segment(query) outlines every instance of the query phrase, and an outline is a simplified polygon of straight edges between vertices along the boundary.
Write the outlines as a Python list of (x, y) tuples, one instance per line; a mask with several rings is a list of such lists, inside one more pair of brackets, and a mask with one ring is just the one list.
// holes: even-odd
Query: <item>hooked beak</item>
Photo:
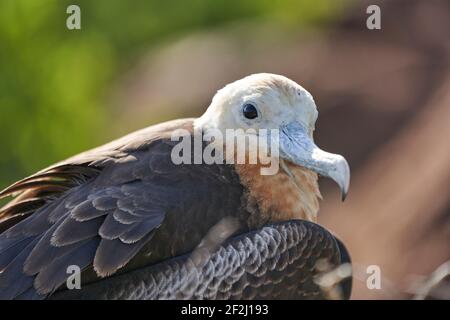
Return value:
[(328, 177), (335, 181), (340, 186), (342, 202), (344, 201), (348, 192), (350, 179), (350, 169), (348, 164), (343, 156), (326, 152), (315, 145), (313, 140), (308, 133), (304, 126), (297, 122), (293, 122), (281, 127), (280, 136), (280, 156), (285, 159), (295, 164), (309, 169), (323, 176)]

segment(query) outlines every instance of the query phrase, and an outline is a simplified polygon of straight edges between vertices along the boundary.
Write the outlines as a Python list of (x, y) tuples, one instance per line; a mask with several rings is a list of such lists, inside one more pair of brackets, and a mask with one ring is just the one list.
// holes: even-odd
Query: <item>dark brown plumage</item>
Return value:
[[(82, 286), (112, 275), (124, 274), (160, 262), (167, 263), (179, 256), (205, 249), (211, 253), (232, 235), (245, 233), (271, 222), (305, 218), (314, 221), (317, 213), (319, 192), (315, 170), (331, 177), (347, 192), (349, 175), (348, 165), (342, 156), (326, 153), (316, 147), (303, 127), (297, 122), (282, 126), (287, 139), (282, 147), (288, 160), (281, 170), (272, 176), (261, 176), (254, 174), (259, 167), (254, 165), (208, 164), (174, 164), (171, 157), (172, 149), (178, 142), (171, 140), (173, 132), (179, 129), (187, 130), (194, 140), (198, 123), (192, 118), (167, 122), (138, 131), (115, 141), (56, 164), (16, 183), (1, 192), (0, 197), (16, 196), (0, 210), (0, 299), (43, 298), (50, 296), (64, 284), (67, 278), (66, 268), (75, 264), (82, 269)], [(320, 257), (332, 258), (332, 265), (341, 264), (341, 253), (332, 236), (324, 236), (324, 229), (314, 231), (292, 243), (299, 246), (295, 252), (310, 253), (296, 261), (271, 260), (272, 268), (285, 263), (296, 269), (305, 281), (311, 282), (316, 274), (314, 265)], [(307, 119), (314, 120), (315, 105), (308, 94), (299, 94), (300, 87), (284, 77), (269, 75), (258, 75), (253, 85), (257, 91), (266, 90), (269, 98), (280, 90), (300, 111), (303, 104), (308, 108)], [(255, 248), (242, 254), (256, 254), (262, 247), (255, 235)], [(256, 267), (266, 270), (268, 266), (259, 261)], [(313, 247), (306, 251), (299, 250), (312, 243)], [(309, 289), (300, 288), (306, 298)], [(289, 280), (288, 273), (280, 279)], [(248, 264), (249, 255), (242, 262)], [(275, 252), (284, 250), (281, 245)], [(209, 143), (203, 142), (204, 149)], [(194, 157), (195, 147), (190, 156)]]
[[(176, 143), (167, 139), (174, 128), (192, 128), (192, 119), (161, 124), (128, 136), (106, 146), (78, 156), (51, 167), (4, 190), (2, 196), (21, 191), (22, 195), (0, 211), (4, 220), (1, 225), (8, 225), (11, 218), (17, 223), (0, 235), (0, 268), (4, 269), (0, 277), (0, 298), (14, 298), (30, 290), (46, 295), (58, 288), (66, 280), (66, 267), (72, 264), (78, 265), (83, 269), (92, 267), (99, 276), (106, 276), (114, 273), (128, 263), (122, 272), (188, 252), (196, 246), (211, 227), (223, 217), (231, 215), (244, 219), (246, 213), (241, 204), (243, 188), (231, 166), (225, 165), (173, 165), (170, 158), (170, 149)], [(88, 270), (84, 279), (94, 280), (93, 272)], [(66, 187), (56, 193), (53, 186), (62, 186)], [(30, 203), (27, 193), (35, 200)], [(18, 278), (24, 280), (17, 285)]]
[(125, 274), (115, 276), (83, 287), (79, 290), (67, 290), (56, 293), (51, 299), (137, 299), (141, 300), (156, 299), (336, 299), (349, 299), (351, 289), (351, 277), (327, 286), (320, 286), (316, 280), (322, 273), (316, 266), (317, 261), (326, 260), (330, 271), (344, 263), (350, 262), (346, 249), (328, 231), (316, 224), (301, 220), (296, 220), (268, 225), (260, 229), (234, 237), (220, 246), (214, 253), (206, 254), (203, 263), (198, 264), (192, 254), (183, 255), (166, 261)]

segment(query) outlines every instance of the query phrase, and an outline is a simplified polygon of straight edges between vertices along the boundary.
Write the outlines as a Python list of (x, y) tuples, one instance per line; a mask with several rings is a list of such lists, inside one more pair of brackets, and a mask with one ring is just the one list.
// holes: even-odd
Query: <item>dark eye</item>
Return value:
[(258, 112), (256, 108), (253, 104), (248, 103), (243, 106), (243, 112), (244, 116), (248, 119), (253, 119), (257, 117), (258, 117)]

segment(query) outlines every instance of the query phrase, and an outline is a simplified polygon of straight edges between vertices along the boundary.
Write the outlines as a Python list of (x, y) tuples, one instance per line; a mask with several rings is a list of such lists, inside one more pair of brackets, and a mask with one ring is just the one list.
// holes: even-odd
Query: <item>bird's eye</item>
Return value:
[(254, 119), (258, 117), (258, 112), (256, 108), (253, 104), (248, 103), (243, 106), (243, 115), (248, 119)]

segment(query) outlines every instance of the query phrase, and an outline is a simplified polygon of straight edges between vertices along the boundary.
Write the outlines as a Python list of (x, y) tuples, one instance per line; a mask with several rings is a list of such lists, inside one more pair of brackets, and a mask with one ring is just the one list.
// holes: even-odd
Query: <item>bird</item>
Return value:
[[(299, 84), (281, 75), (258, 72), (233, 82), (218, 90), (204, 114), (198, 118), (178, 119), (147, 127), (99, 147), (66, 159), (17, 182), (0, 192), (0, 198), (13, 197), (0, 211), (0, 299), (46, 299), (64, 291), (69, 266), (76, 265), (81, 269), (82, 287), (91, 287), (150, 268), (173, 268), (174, 264), (197, 257), (196, 267), (199, 273), (217, 254), (219, 248), (226, 253), (243, 243), (261, 241), (274, 244), (274, 237), (282, 238), (275, 249), (275, 253), (288, 243), (298, 245), (312, 241), (309, 254), (296, 260), (303, 262), (313, 260), (311, 252), (316, 256), (333, 257), (334, 266), (350, 260), (343, 244), (316, 223), (321, 196), (318, 183), (318, 175), (330, 178), (338, 184), (344, 200), (348, 192), (350, 179), (350, 168), (344, 156), (323, 151), (315, 143), (313, 137), (318, 111), (312, 95)], [(267, 153), (268, 159), (276, 163), (275, 170), (267, 173), (268, 165), (258, 158), (250, 164), (251, 151), (259, 148)], [(206, 151), (215, 159), (222, 154), (222, 163), (197, 158), (205, 156)], [(280, 235), (280, 226), (297, 237), (293, 240)], [(308, 270), (299, 275), (312, 277), (310, 264)], [(158, 297), (179, 296), (159, 293)], [(229, 131), (233, 133), (232, 139), (227, 139)], [(237, 158), (243, 149), (244, 158)], [(250, 250), (260, 252), (260, 246)], [(241, 138), (244, 143), (234, 143)], [(200, 296), (207, 298), (215, 295)]]

